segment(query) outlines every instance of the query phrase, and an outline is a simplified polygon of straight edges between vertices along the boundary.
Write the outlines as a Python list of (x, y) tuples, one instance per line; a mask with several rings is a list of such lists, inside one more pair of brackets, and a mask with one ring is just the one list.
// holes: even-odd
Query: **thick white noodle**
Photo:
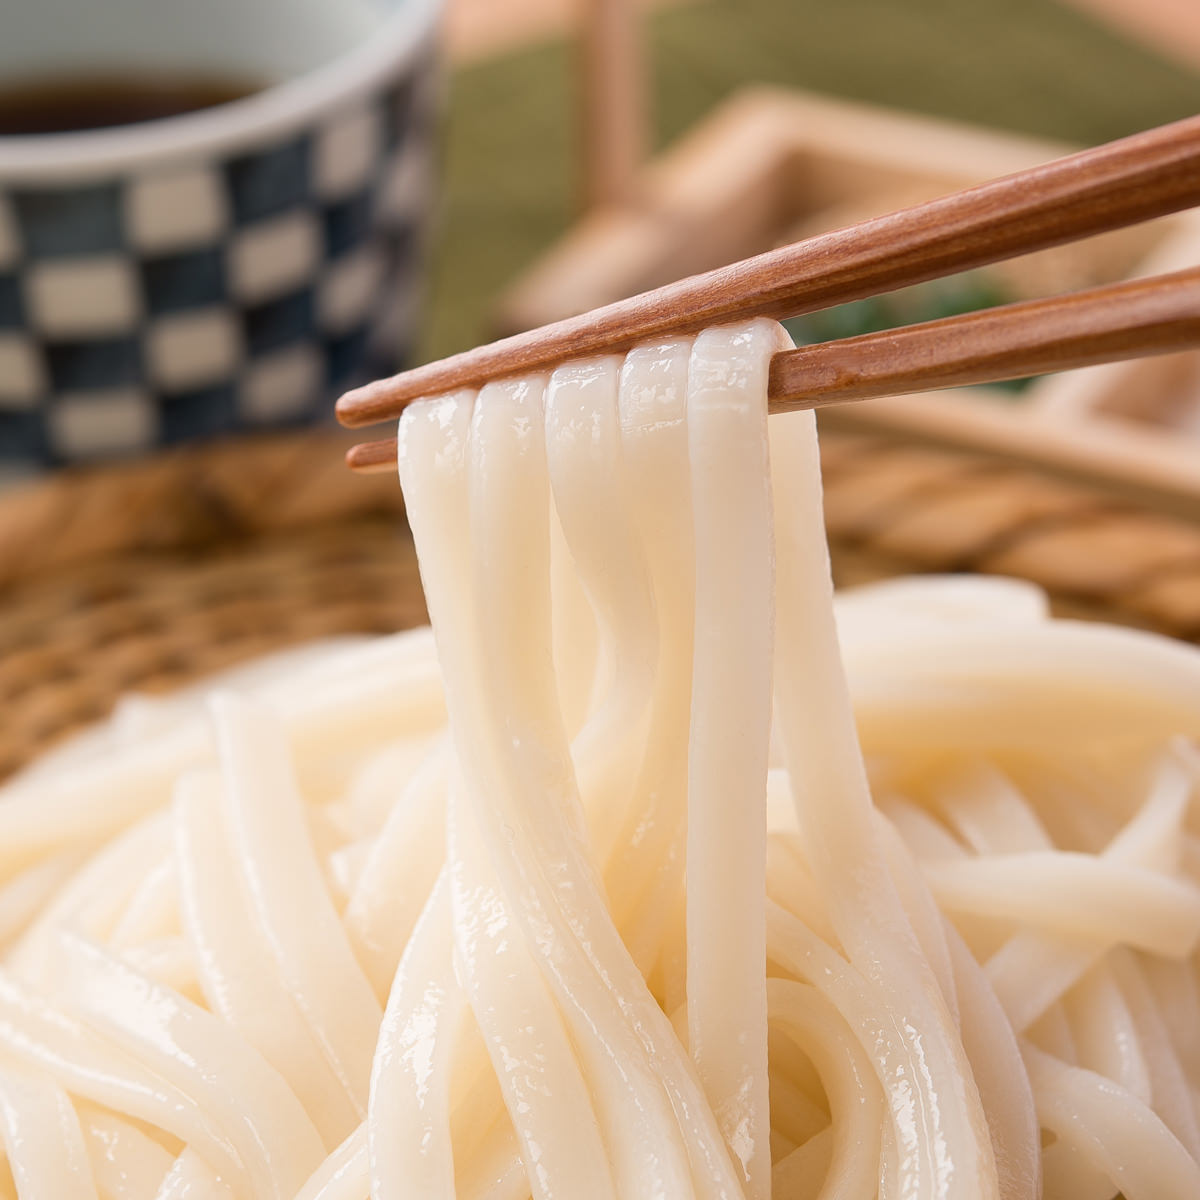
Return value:
[[(320, 1137), (299, 1102), (278, 1073), (247, 1043), (215, 1016), (132, 970), (105, 949), (65, 930), (59, 937), (57, 983), (58, 996), (77, 1010), (84, 1021), (139, 1057), (166, 1080), (190, 1089), (236, 1148), (254, 1197), (285, 1199), (293, 1194), (325, 1153)], [(195, 1070), (195, 1063), (206, 1064), (203, 1072)]]
[(70, 1197), (74, 1200), (97, 1200), (97, 1193), (78, 1117), (65, 1091), (48, 1076), (32, 1074), (0, 1063), (0, 1132), (20, 1200), (47, 1200), (51, 1197)]
[(1189, 1084), (1175, 1051), (1155, 998), (1135, 957), (1129, 949), (1121, 949), (1112, 956), (1113, 971), (1130, 1014), (1137, 1041), (1148, 1069), (1150, 1092), (1154, 1107), (1194, 1160), (1200, 1161), (1200, 1134), (1194, 1100)]
[[(870, 753), (908, 753), (933, 743), (979, 753), (1042, 748), (1053, 737), (1065, 754), (1082, 745), (1135, 743), (1161, 738), (1167, 729), (1192, 738), (1200, 736), (1200, 657), (1181, 653), (1165, 639), (1134, 630), (1058, 621), (1051, 623), (1012, 623), (998, 639), (990, 630), (951, 624), (935, 632), (915, 628), (885, 645), (869, 642), (861, 656), (849, 651), (846, 661), (860, 739)], [(788, 429), (794, 415), (776, 421), (775, 430)], [(786, 564), (793, 555), (780, 544), (779, 561)], [(784, 509), (776, 502), (777, 522)]]
[(829, 1126), (793, 1150), (774, 1164), (772, 1174), (773, 1195), (791, 1200), (819, 1200), (828, 1173), (832, 1146), (832, 1130)]
[(80, 849), (67, 849), (34, 863), (12, 879), (0, 889), (0, 948), (6, 948), (29, 924), (76, 871), (84, 855)]
[(876, 824), (883, 851), (887, 859), (889, 873), (924, 954), (936, 978), (955, 1025), (961, 1029), (963, 1025), (957, 993), (957, 983), (945, 921), (915, 859), (894, 826), (881, 814)]
[(776, 327), (763, 322), (706, 331), (697, 338), (691, 352), (687, 407), (696, 569), (695, 640), (688, 782), (687, 869), (687, 992), (689, 1045), (708, 1098), (732, 1154), (741, 1167), (747, 1200), (766, 1200), (770, 1192), (765, 969), (766, 805), (743, 806), (740, 797), (764, 795), (768, 761), (774, 612), (773, 536), (767, 453), (766, 372), (778, 339)]
[(1063, 1011), (1070, 1025), (1079, 1065), (1111, 1079), (1148, 1105), (1153, 1101), (1149, 1069), (1131, 1012), (1107, 962), (1101, 961), (1091, 968), (1063, 998)]
[(272, 657), (167, 699), (128, 698), (111, 717), (0, 788), (0, 1200), (709, 1200), (1114, 1200), (1195, 1200), (1200, 1178), (1200, 654), (1157, 637), (1051, 619), (1038, 589), (1012, 580), (961, 577), (891, 581), (831, 597), (812, 416), (765, 419), (768, 360), (786, 342), (777, 326), (757, 320), (413, 405), (400, 423), (400, 471), (434, 627), (380, 639), (346, 639)]
[(777, 1069), (770, 1082), (770, 1099), (773, 1145), (773, 1159), (781, 1156), (774, 1152), (774, 1143), (783, 1138), (790, 1142), (789, 1150), (804, 1144), (829, 1124), (829, 1113), (788, 1077), (783, 1070)]
[[(515, 847), (522, 820), (512, 808), (513, 790), (530, 792), (534, 800), (545, 785), (536, 773), (516, 790), (511, 765), (507, 774), (496, 763), (491, 771), (479, 765), (494, 753), (488, 743), (493, 725), (483, 713), (487, 704), (475, 676), (482, 657), (480, 619), (469, 607), (474, 590), (469, 584), (469, 549), (472, 541), (498, 537), (503, 544), (505, 531), (518, 531), (522, 539), (521, 550), (525, 556), (539, 554), (539, 527), (536, 510), (515, 522), (507, 511), (491, 515), (500, 530), (473, 531), (470, 540), (460, 536), (448, 546), (431, 550), (422, 559), (423, 580), (433, 610), (443, 596), (446, 623), (435, 625), (447, 678), (448, 699), (454, 718), (460, 760), (464, 765), (464, 784), (474, 804), (515, 918), (527, 924), (529, 899), (510, 879), (514, 864), (497, 855), (496, 817), (503, 821), (501, 837)], [(630, 1038), (621, 1015), (603, 1016), (603, 1003), (612, 1004), (612, 997), (594, 986), (590, 991), (602, 1001), (592, 1006), (582, 996), (563, 1012), (578, 1039), (581, 1057), (597, 1039), (595, 1031), (589, 1039), (585, 1030), (607, 1030), (591, 1053), (593, 1070), (602, 1070), (625, 1085), (597, 1096), (605, 1125), (623, 1127), (629, 1136), (616, 1142), (623, 1150), (631, 1141), (638, 1149), (629, 1164), (615, 1164), (617, 1168), (637, 1171), (649, 1186), (647, 1195), (662, 1187), (665, 1194), (680, 1193), (680, 1180), (686, 1180), (687, 1169), (665, 1099), (649, 1072), (638, 1066), (642, 1048)], [(436, 471), (429, 489), (410, 486), (409, 513), (419, 548), (432, 522), (448, 523), (462, 516), (467, 507), (465, 425), (470, 416), (468, 399), (454, 413), (445, 410), (454, 401), (446, 399), (425, 411), (410, 409), (401, 423), (402, 439), (417, 439), (425, 457), (406, 466), (405, 472)], [(504, 425), (496, 421), (497, 444), (485, 448), (474, 445), (472, 451), (488, 459), (478, 467), (498, 472), (502, 482), (512, 478), (513, 463), (502, 458)], [(545, 934), (539, 927), (535, 935), (542, 946), (554, 945), (563, 957), (576, 936), (567, 929)], [(576, 855), (583, 849), (583, 833), (577, 798), (565, 811), (572, 820)], [(511, 589), (489, 585), (483, 591), (521, 609), (533, 598), (513, 599)], [(590, 874), (590, 866), (578, 863), (570, 876), (562, 866), (554, 871), (568, 887)], [(576, 967), (569, 981), (550, 973), (561, 1004), (563, 982), (569, 987), (581, 976), (585, 983), (591, 967)], [(537, 486), (538, 459), (524, 462), (527, 471), (516, 497)], [(508, 624), (499, 625), (504, 636), (512, 636), (513, 620), (522, 626), (527, 613), (505, 611)], [(541, 677), (532, 686), (551, 687), (544, 673), (553, 667), (544, 644)], [(558, 855), (528, 855), (535, 870), (545, 870), (540, 861), (556, 862)], [(520, 556), (515, 561), (538, 579), (537, 561)], [(519, 419), (509, 427), (518, 438), (525, 424)], [(521, 744), (517, 727), (509, 726), (515, 749)], [(507, 791), (510, 801), (500, 812), (493, 812)], [(497, 548), (504, 566), (503, 555), (513, 552), (506, 544)], [(537, 751), (537, 741), (527, 738), (528, 750)], [(512, 402), (519, 405), (524, 397), (512, 395)], [(484, 788), (481, 796), (473, 796), (474, 787)], [(540, 509), (548, 517), (548, 498)], [(550, 816), (548, 833), (557, 820)], [(542, 487), (546, 486), (543, 460)], [(558, 789), (544, 797), (552, 799)], [(526, 647), (516, 644), (518, 653)]]
[(372, 1197), (381, 1200), (407, 1195), (449, 1196), (454, 1194), (454, 1166), (449, 1124), (450, 1110), (449, 1082), (453, 1048), (468, 1007), (455, 977), (451, 959), (451, 919), (449, 885), (444, 872), (432, 893), (400, 962), (379, 1033), (371, 1080), (370, 1111), (367, 1126)]
[[(963, 939), (938, 910), (915, 859), (893, 825), (882, 817), (878, 824), (892, 877), (922, 946), (954, 1016), (987, 1117), (1002, 1200), (1019, 1200), (1034, 1193), (1040, 1170), (1040, 1142), (1032, 1098), (1015, 1037), (998, 1000)], [(957, 824), (961, 828), (992, 813), (989, 788), (983, 788), (970, 800)]]
[(378, 994), (386, 996), (402, 954), (426, 902), (444, 858), (445, 792), (450, 758), (447, 745), (439, 744), (417, 769), (392, 806), (378, 835), (374, 837), (342, 918), (352, 947)]
[(1191, 961), (1183, 962), (1139, 956), (1139, 963), (1153, 991), (1163, 1019), (1169, 1031), (1173, 1047), (1190, 1081), (1200, 1080), (1200, 1024), (1194, 1020), (1194, 1014), (1200, 1011), (1200, 980)]
[(327, 1148), (333, 1147), (362, 1121), (352, 1093), (332, 1069), (275, 965), (268, 942), (254, 918), (251, 899), (235, 865), (219, 801), (220, 780), (214, 775), (193, 774), (181, 780), (174, 802), (175, 828), (184, 927), (195, 950), (201, 985), (207, 1005), (262, 1054), (288, 1082), (320, 1132)]
[(893, 1023), (896, 1051), (888, 1062), (888, 1102), (904, 1169), (903, 1186), (915, 1196), (939, 1200), (960, 1197), (983, 1200), (998, 1194), (998, 1180), (982, 1106), (946, 1002), (916, 940), (890, 878), (873, 821), (871, 800), (833, 620), (832, 587), (824, 538), (815, 425), (811, 414), (788, 414), (772, 421), (771, 460), (790, 466), (773, 472), (777, 537), (777, 590), (776, 705), (799, 822), (813, 872), (828, 901), (829, 915), (850, 960), (861, 969), (879, 1018)]
[(0, 1045), (5, 1053), (29, 1066), (45, 1070), (72, 1093), (144, 1121), (196, 1147), (230, 1182), (242, 1178), (243, 1170), (234, 1141), (221, 1126), (218, 1112), (206, 1111), (197, 1099), (56, 1007), (47, 995), (36, 993), (0, 971)]
[[(575, 364), (556, 372), (548, 396), (540, 380), (528, 406), (547, 410), (536, 418), (537, 444), (521, 451), (538, 455), (537, 474), (553, 487), (553, 502), (563, 537), (596, 618), (605, 675), (598, 705), (574, 742), (580, 802), (586, 810), (594, 863), (607, 863), (637, 800), (636, 780), (648, 740), (654, 670), (659, 651), (652, 582), (623, 463), (618, 397), (622, 363), (614, 357)], [(535, 526), (541, 555), (549, 555), (549, 544), (540, 519)], [(549, 510), (549, 495), (535, 501)], [(501, 397), (494, 390), (489, 396), (493, 404)], [(485, 412), (482, 393), (477, 412)], [(560, 708), (564, 734), (568, 729)]]
[(102, 1111), (84, 1109), (79, 1114), (95, 1183), (101, 1195), (109, 1200), (142, 1200), (156, 1196), (174, 1165), (173, 1156), (158, 1143), (127, 1120)]
[(960, 1002), (962, 1040), (985, 1108), (996, 1165), (1001, 1200), (1017, 1200), (1036, 1196), (1042, 1167), (1041, 1142), (1031, 1085), (1023, 1066), (1018, 1042), (981, 966), (975, 960), (961, 937), (952, 927), (946, 931)]
[(41, 971), (44, 957), (59, 928), (69, 925), (98, 938), (107, 938), (141, 879), (170, 851), (170, 823), (163, 813), (155, 812), (120, 835), (90, 858), (79, 872), (56, 894), (36, 921), (32, 923), (14, 949), (12, 960), (32, 977)]
[(1200, 1167), (1153, 1111), (1115, 1084), (1094, 1073), (1068, 1065), (1027, 1044), (1022, 1048), (1042, 1125), (1080, 1153), (1087, 1163), (1104, 1172), (1128, 1200), (1193, 1200), (1200, 1192)]
[[(1099, 941), (1049, 938), (1042, 932), (1024, 931), (1016, 934), (985, 963), (993, 987), (1018, 1034), (1028, 1028), (1080, 978), (1113, 943), (1107, 935)], [(1100, 855), (1100, 859), (1121, 866), (1136, 867), (1159, 858), (1161, 841), (1177, 836), (1182, 812), (1177, 796), (1155, 789), (1126, 826), (1112, 840)]]
[(939, 904), (947, 911), (1010, 920), (1062, 936), (1097, 942), (1118, 942), (1171, 958), (1191, 954), (1200, 936), (1200, 887), (1184, 880), (1074, 852), (1043, 851), (950, 862), (926, 863), (925, 875)]
[[(645, 755), (635, 785), (633, 801), (605, 875), (613, 914), (635, 961), (644, 973), (675, 910), (682, 887), (694, 628), (694, 553), (687, 412), (691, 340), (677, 340), (633, 349), (621, 367), (617, 405), (623, 485), (649, 573), (657, 630), (657, 662), (653, 677)], [(557, 500), (579, 504), (589, 481), (572, 473), (556, 491)], [(566, 438), (550, 438), (548, 444), (553, 479), (555, 458), (571, 445)], [(586, 804), (595, 804), (585, 783), (580, 783)]]
[(526, 1163), (534, 1164), (528, 1178), (535, 1200), (570, 1196), (585, 1200), (612, 1200), (615, 1196), (609, 1161), (589, 1091), (561, 1017), (522, 932), (515, 925), (488, 858), (487, 849), (471, 814), (452, 794), (450, 814), (450, 872), (458, 971), (481, 1029), (508, 1111), (512, 1115)]
[(267, 712), (226, 691), (213, 697), (212, 705), (223, 778), (223, 808), (240, 874), (279, 971), (313, 1031), (329, 1065), (364, 1115), (372, 1060), (382, 1012), (364, 972), (353, 955), (346, 934), (330, 898), (308, 832), (303, 800), (297, 786), (283, 731)]
[(169, 853), (147, 873), (131, 896), (128, 903), (111, 933), (111, 944), (130, 948), (140, 942), (169, 936), (179, 928), (178, 883), (174, 856)]
[[(177, 1157), (154, 1196), (153, 1200), (231, 1200), (232, 1194), (229, 1189), (207, 1164), (192, 1148), (188, 1147)], [(354, 1200), (365, 1200), (365, 1192)]]
[(886, 1120), (882, 1090), (872, 1075), (872, 1066), (842, 1016), (828, 999), (810, 985), (781, 980), (770, 980), (767, 990), (770, 1020), (804, 1045), (821, 1077), (831, 1110), (831, 1141), (828, 1165), (821, 1196), (868, 1196), (878, 1180), (880, 1132)]
[(420, 769), (445, 745), (444, 735), (431, 736), (404, 736), (372, 750), (362, 763), (356, 765), (343, 789), (343, 794), (331, 799), (326, 811), (336, 815), (336, 822), (342, 838), (353, 841), (368, 841), (378, 835), (395, 809), (399, 789), (407, 788)]
[(363, 1122), (341, 1145), (326, 1158), (296, 1195), (295, 1200), (367, 1200), (370, 1187), (370, 1170), (367, 1123)]

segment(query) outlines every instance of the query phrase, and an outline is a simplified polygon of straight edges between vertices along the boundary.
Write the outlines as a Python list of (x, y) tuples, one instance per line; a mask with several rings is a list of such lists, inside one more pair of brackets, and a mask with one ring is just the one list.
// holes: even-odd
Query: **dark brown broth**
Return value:
[(144, 122), (200, 110), (235, 100), (261, 90), (262, 84), (207, 76), (166, 76), (124, 77), (113, 75), (50, 77), (0, 87), (0, 136), (21, 136), (96, 129)]

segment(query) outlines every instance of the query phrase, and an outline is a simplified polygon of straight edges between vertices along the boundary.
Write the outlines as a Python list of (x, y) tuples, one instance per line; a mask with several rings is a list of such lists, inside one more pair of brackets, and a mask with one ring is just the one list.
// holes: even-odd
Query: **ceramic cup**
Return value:
[(423, 240), (431, 210), (437, 83), (435, 40), (438, 0), (10, 0), (0, 18), (0, 90), (28, 79), (151, 73), (253, 80), (264, 86), (242, 98), (191, 113), (90, 131), (0, 137), (0, 479), (63, 464), (135, 454), (188, 439), (327, 419), (337, 392), (402, 365), (419, 310)]

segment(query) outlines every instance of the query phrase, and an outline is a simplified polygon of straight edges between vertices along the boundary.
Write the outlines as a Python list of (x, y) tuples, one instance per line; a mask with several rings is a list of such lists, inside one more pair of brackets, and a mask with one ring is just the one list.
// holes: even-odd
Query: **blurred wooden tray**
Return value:
[[(1075, 147), (777, 88), (757, 87), (738, 92), (643, 170), (628, 205), (598, 209), (585, 216), (501, 297), (496, 314), (497, 333), (507, 333), (535, 327), (800, 238), (836, 228), (1026, 168), (1070, 152)], [(1189, 217), (1170, 217), (988, 268), (1017, 299), (1124, 279), (1189, 224)]]
[[(1072, 147), (780, 89), (756, 88), (738, 93), (646, 169), (636, 190), (636, 203), (588, 214), (501, 299), (497, 319), (501, 333), (530, 328), (795, 240), (1022, 169), (1070, 151)], [(1038, 379), (1018, 398), (998, 388), (966, 389), (855, 406), (827, 415), (829, 428), (887, 431), (909, 438), (1030, 463), (1067, 478), (1088, 481), (1170, 511), (1200, 512), (1200, 355), (1189, 353)], [(1177, 215), (986, 268), (1012, 299), (1050, 294), (1200, 263), (1200, 212)]]
[[(1188, 448), (1195, 472), (1200, 473), (1200, 352), (1187, 352), (1086, 369), (1039, 380), (1028, 397), (1042, 416), (1071, 427), (1084, 423), (1141, 438), (1144, 433), (1167, 433), (1173, 444)], [(1193, 212), (1177, 219), (1174, 231), (1155, 246), (1138, 264), (1135, 274), (1150, 275), (1200, 266), (1200, 212)]]

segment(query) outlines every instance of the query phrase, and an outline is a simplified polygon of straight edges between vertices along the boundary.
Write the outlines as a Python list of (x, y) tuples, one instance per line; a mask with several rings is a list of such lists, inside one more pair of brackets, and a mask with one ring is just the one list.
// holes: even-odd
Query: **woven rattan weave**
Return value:
[[(102, 716), (126, 691), (168, 689), (272, 649), (338, 633), (387, 631), (418, 623), (426, 617), (412, 545), (405, 531), (398, 487), (393, 479), (352, 479), (341, 465), (342, 436), (321, 433), (202, 448), (133, 467), (62, 476), (0, 498), (0, 776), (11, 772), (69, 731)], [(823, 439), (827, 521), (840, 584), (917, 571), (974, 571), (1022, 576), (1047, 588), (1060, 612), (1138, 624), (1184, 638), (1200, 640), (1200, 524), (1116, 500), (1028, 468), (873, 433), (827, 432)]]

